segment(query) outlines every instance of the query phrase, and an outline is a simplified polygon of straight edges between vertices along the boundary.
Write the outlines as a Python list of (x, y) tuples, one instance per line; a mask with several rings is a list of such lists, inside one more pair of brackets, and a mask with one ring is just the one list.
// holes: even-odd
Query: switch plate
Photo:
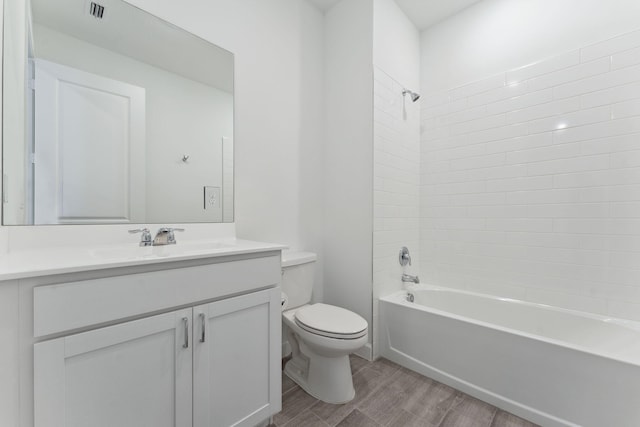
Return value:
[(221, 188), (212, 186), (204, 186), (204, 210), (213, 209), (220, 209), (221, 205)]

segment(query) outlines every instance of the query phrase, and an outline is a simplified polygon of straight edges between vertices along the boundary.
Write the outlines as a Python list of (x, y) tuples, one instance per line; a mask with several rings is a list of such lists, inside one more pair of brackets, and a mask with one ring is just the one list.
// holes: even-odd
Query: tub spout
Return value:
[(402, 277), (402, 282), (410, 282), (416, 284), (420, 283), (419, 281), (419, 277), (417, 276), (412, 276), (407, 274), (403, 274)]

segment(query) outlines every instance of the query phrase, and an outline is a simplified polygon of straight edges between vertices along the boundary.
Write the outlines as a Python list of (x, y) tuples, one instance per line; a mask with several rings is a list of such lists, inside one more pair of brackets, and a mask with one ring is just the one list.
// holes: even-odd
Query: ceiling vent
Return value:
[(105, 7), (97, 3), (93, 2), (91, 2), (89, 6), (89, 14), (93, 16), (94, 18), (99, 19), (103, 19), (105, 10)]

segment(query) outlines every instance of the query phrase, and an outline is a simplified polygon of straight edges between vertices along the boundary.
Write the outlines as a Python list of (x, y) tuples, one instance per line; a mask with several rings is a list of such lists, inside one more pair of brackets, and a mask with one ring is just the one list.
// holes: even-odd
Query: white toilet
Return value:
[(368, 325), (365, 319), (349, 310), (326, 304), (310, 304), (313, 285), (313, 277), (316, 255), (308, 252), (292, 252), (284, 251), (282, 257), (283, 323), (286, 327), (286, 334), (292, 350), (292, 359), (286, 363), (284, 373), (312, 396), (329, 403), (337, 404), (346, 403), (355, 397), (349, 360), (349, 354), (363, 347), (368, 341)]

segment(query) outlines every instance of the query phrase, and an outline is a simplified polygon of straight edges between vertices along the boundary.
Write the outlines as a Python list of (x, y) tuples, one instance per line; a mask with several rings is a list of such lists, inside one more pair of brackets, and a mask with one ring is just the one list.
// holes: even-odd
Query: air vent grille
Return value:
[(97, 3), (91, 1), (89, 9), (89, 13), (94, 17), (98, 19), (103, 19), (105, 10), (105, 7)]

